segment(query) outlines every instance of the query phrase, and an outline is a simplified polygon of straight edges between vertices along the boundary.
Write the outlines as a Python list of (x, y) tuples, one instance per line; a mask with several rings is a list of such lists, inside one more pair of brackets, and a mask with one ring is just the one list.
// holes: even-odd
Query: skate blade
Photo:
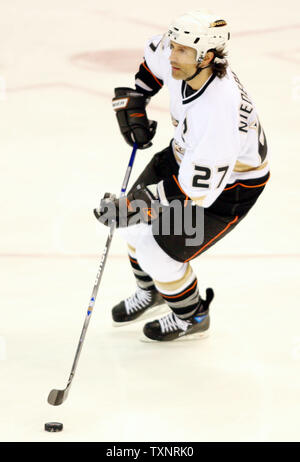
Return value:
[(169, 309), (167, 305), (164, 303), (162, 303), (146, 311), (137, 318), (131, 321), (123, 322), (118, 322), (112, 321), (112, 326), (115, 327), (119, 328), (120, 327), (132, 325), (141, 321), (144, 321), (151, 318), (154, 319), (156, 316), (165, 314), (168, 310)]
[(189, 335), (178, 337), (177, 339), (171, 340), (159, 341), (151, 339), (145, 336), (144, 336), (139, 339), (141, 343), (163, 344), (168, 344), (176, 342), (176, 343), (187, 342), (191, 342), (196, 341), (203, 340), (209, 337), (210, 333), (208, 330), (207, 331), (194, 333)]

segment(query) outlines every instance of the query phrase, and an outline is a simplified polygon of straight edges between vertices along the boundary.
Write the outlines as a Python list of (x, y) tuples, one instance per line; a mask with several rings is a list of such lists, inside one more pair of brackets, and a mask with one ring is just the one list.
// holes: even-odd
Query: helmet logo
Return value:
[(218, 20), (213, 22), (212, 22), (209, 27), (219, 27), (226, 26), (227, 24), (225, 20)]

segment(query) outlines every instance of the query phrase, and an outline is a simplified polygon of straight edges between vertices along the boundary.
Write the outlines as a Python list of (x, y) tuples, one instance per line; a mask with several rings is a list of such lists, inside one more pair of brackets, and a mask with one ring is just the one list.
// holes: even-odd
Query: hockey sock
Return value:
[(201, 299), (198, 288), (197, 279), (189, 264), (184, 275), (180, 280), (167, 283), (163, 283), (156, 281), (155, 282), (156, 287), (167, 304), (178, 317), (185, 320), (193, 316), (196, 311), (201, 307)]
[(129, 258), (131, 266), (133, 270), (134, 276), (135, 276), (138, 287), (145, 290), (152, 290), (156, 288), (152, 279), (148, 274), (143, 271), (138, 262), (136, 258), (129, 254)]

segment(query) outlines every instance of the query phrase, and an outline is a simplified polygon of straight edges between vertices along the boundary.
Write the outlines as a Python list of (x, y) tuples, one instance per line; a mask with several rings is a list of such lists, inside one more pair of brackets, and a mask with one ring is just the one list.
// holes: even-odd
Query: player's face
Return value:
[(189, 77), (193, 75), (196, 71), (197, 67), (196, 58), (196, 50), (190, 47), (185, 46), (178, 44), (175, 42), (171, 41), (170, 44), (171, 53), (170, 58), (170, 62), (172, 69), (172, 75), (174, 79), (180, 80), (184, 80)]

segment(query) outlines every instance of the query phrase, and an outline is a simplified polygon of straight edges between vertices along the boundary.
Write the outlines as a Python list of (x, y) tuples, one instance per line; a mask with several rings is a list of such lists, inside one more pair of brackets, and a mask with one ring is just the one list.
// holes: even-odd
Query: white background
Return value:
[[(92, 211), (105, 191), (119, 192), (130, 151), (119, 132), (111, 104), (114, 86), (133, 86), (135, 73), (142, 59), (145, 41), (153, 34), (164, 32), (172, 19), (185, 11), (180, 1), (115, 2), (56, 0), (2, 0), (0, 10), (0, 149), (1, 156), (0, 239), (0, 440), (8, 441), (299, 441), (300, 408), (299, 395), (300, 376), (299, 251), (298, 205), (299, 195), (300, 37), (299, 1), (288, 0), (279, 4), (266, 0), (214, 2), (214, 10), (231, 25), (230, 64), (255, 101), (267, 138), (271, 155), (271, 178), (258, 202), (248, 216), (231, 234), (193, 262), (202, 295), (208, 285), (214, 288), (216, 296), (211, 308), (212, 324), (209, 337), (200, 341), (191, 339), (163, 344), (143, 342), (142, 321), (120, 329), (112, 327), (110, 311), (114, 305), (134, 291), (135, 285), (127, 260), (125, 244), (115, 236), (76, 375), (68, 400), (60, 407), (51, 407), (46, 400), (51, 388), (65, 388), (107, 233), (95, 220)], [(163, 90), (150, 104), (149, 117), (159, 121), (153, 148), (138, 153), (132, 179), (136, 177), (154, 153), (166, 147), (172, 135), (167, 91)], [(63, 421), (64, 431), (59, 434), (47, 434), (43, 429), (44, 422)], [(190, 0), (186, 10), (209, 6)]]

